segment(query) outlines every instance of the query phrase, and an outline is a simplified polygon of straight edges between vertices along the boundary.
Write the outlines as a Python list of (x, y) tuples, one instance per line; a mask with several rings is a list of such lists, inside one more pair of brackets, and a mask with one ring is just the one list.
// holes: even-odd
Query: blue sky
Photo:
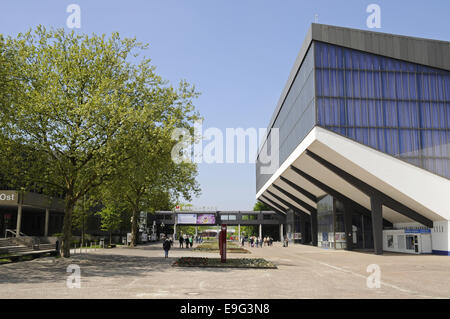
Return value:
[[(81, 6), (81, 28), (78, 32), (99, 34), (117, 31), (124, 37), (135, 37), (142, 42), (149, 43), (150, 47), (146, 54), (152, 59), (159, 75), (175, 84), (182, 78), (195, 85), (202, 94), (195, 105), (205, 119), (204, 128), (217, 127), (225, 132), (225, 128), (258, 128), (267, 126), (309, 26), (314, 20), (315, 13), (319, 15), (319, 23), (362, 29), (366, 29), (366, 7), (373, 2), (381, 6), (381, 28), (376, 31), (450, 41), (450, 0), (411, 1), (398, 0), (376, 1), (346, 0), (287, 1), (249, 0), (161, 0), (157, 1), (73, 0), (6, 1), (0, 3), (0, 33), (14, 35), (41, 24), (54, 27), (65, 27), (67, 17), (66, 8), (72, 2)], [(195, 206), (213, 206), (221, 210), (231, 209), (242, 210), (251, 209), (255, 201), (255, 169), (253, 164), (199, 164), (199, 180), (203, 194), (192, 202)]]

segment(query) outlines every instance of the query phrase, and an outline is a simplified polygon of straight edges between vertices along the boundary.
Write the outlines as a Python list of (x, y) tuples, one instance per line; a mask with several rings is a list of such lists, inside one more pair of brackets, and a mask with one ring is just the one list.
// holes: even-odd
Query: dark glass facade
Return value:
[(450, 72), (362, 52), (315, 41), (316, 104), (317, 108), (317, 124), (323, 127), (403, 160), (441, 176), (450, 178)]
[[(281, 165), (302, 141), (313, 127), (317, 125), (446, 178), (450, 178), (450, 72), (443, 70), (325, 43), (313, 41), (276, 116), (271, 128), (279, 128), (279, 164)], [(256, 191), (260, 190), (272, 175), (260, 173), (261, 164), (257, 159), (256, 166)], [(264, 143), (271, 153), (270, 137)]]

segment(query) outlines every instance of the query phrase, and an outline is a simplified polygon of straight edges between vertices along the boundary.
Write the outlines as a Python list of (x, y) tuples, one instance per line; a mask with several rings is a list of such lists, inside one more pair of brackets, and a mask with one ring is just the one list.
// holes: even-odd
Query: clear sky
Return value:
[[(182, 78), (195, 85), (202, 94), (195, 105), (205, 119), (204, 128), (217, 127), (225, 132), (225, 128), (261, 128), (267, 126), (307, 31), (317, 13), (320, 23), (368, 30), (366, 7), (373, 2), (381, 7), (381, 29), (371, 29), (376, 31), (450, 41), (450, 0), (388, 0), (384, 1), (338, 0), (291, 1), (281, 0), (141, 0), (42, 0), (38, 1), (2, 0), (0, 4), (0, 34), (15, 35), (39, 24), (54, 27), (66, 27), (66, 7), (73, 3), (81, 6), (81, 27), (78, 32), (99, 34), (117, 31), (124, 37), (136, 37), (139, 41), (151, 44), (147, 53), (157, 68), (157, 73), (174, 84)], [(221, 210), (250, 210), (255, 202), (255, 168), (253, 164), (199, 164), (199, 180), (203, 194), (192, 202), (195, 206), (213, 206)]]

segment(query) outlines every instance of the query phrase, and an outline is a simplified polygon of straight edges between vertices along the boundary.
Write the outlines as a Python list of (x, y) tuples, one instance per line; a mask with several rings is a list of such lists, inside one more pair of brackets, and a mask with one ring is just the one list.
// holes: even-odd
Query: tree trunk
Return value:
[(138, 208), (136, 207), (133, 208), (131, 231), (131, 247), (135, 247), (137, 243), (138, 224)]
[(110, 237), (109, 244), (111, 247), (112, 241), (112, 232), (110, 229)]
[(62, 253), (62, 257), (66, 258), (70, 257), (70, 247), (72, 235), (72, 214), (74, 207), (74, 203), (72, 199), (68, 196), (66, 196), (66, 203), (64, 219), (63, 226), (63, 230)]

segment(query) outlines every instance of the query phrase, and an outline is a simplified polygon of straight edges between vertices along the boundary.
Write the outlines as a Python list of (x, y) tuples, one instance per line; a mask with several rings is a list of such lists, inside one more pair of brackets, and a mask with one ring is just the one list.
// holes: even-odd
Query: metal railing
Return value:
[[(16, 231), (10, 229), (6, 229), (5, 232), (5, 238), (9, 237), (8, 236), (8, 233), (11, 233), (13, 236), (10, 237), (17, 237), (17, 235)], [(27, 236), (27, 235), (21, 232), (19, 232), (19, 235), (22, 236)]]

